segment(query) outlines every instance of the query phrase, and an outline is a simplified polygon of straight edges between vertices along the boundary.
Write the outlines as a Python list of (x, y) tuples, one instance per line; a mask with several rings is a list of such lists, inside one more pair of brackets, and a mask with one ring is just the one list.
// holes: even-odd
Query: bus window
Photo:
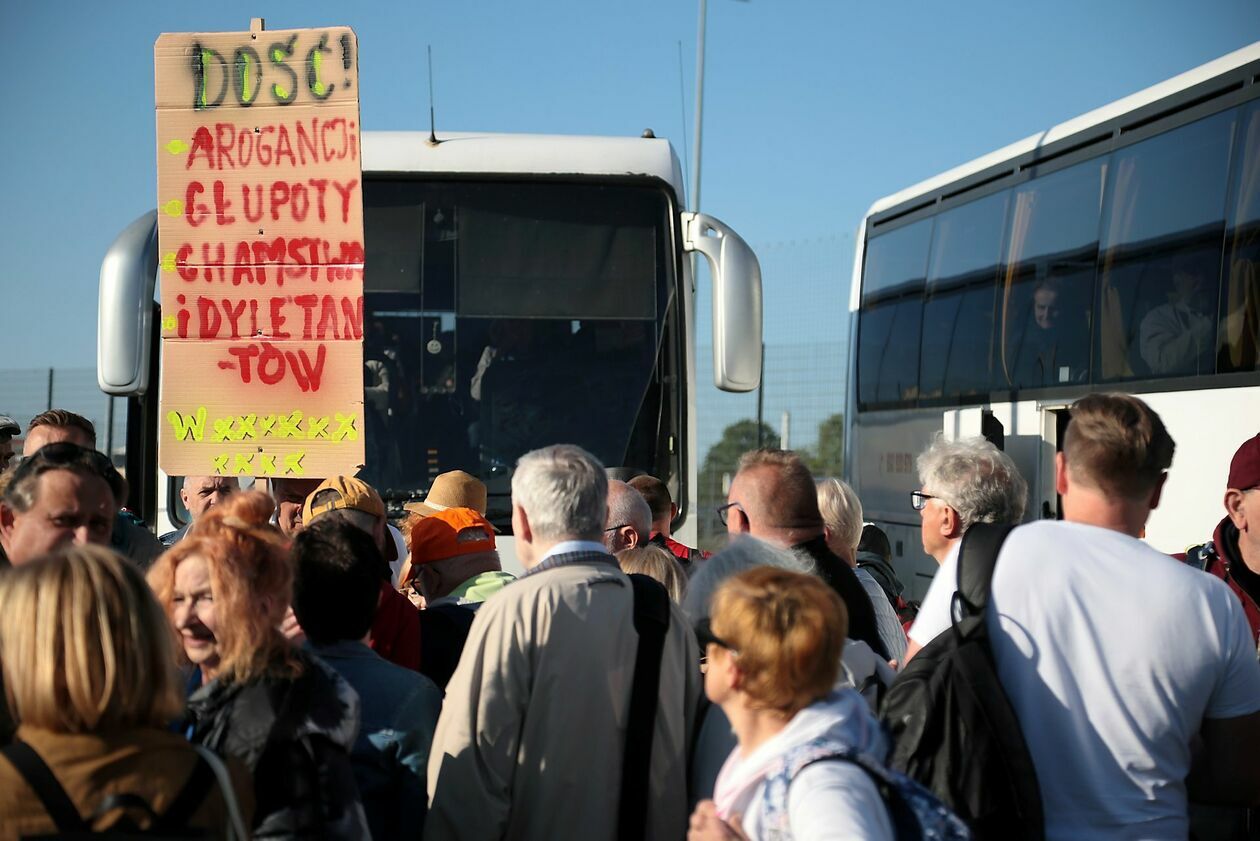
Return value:
[(920, 291), (925, 277), (928, 251), (932, 230), (932, 220), (926, 219), (889, 232), (870, 236), (867, 244), (862, 285), (862, 296), (864, 301), (908, 290)]
[(921, 297), (915, 295), (863, 308), (859, 336), (859, 400), (865, 406), (913, 403), (917, 396), (918, 358), (918, 340), (922, 307)]
[(1226, 242), (1226, 281), (1220, 297), (1220, 329), (1218, 339), (1218, 368), (1219, 372), (1250, 371), (1260, 369), (1260, 105), (1252, 104), (1243, 117), (1241, 135), (1244, 144), (1235, 166), (1234, 190)]
[(922, 399), (972, 397), (988, 393), (991, 387), (992, 347), (996, 283), (1009, 191), (1004, 191), (939, 214), (936, 220), (927, 285), (920, 363), (920, 395)]
[(1229, 159), (1235, 112), (1229, 110), (1116, 151), (1109, 171), (1097, 299), (1098, 326), (1094, 360), (1095, 379), (1102, 381), (1210, 373), (1214, 370), (1217, 305)]
[(999, 388), (1032, 388), (1085, 381), (1089, 366), (1091, 305), (1098, 246), (1098, 225), (1105, 161), (1093, 160), (1038, 178), (1014, 190), (1006, 258), (1003, 265), (999, 309), (1001, 314), (998, 345), (1001, 355), (994, 378)]
[(864, 407), (912, 404), (917, 397), (920, 326), (922, 311), (922, 293), (933, 220), (927, 219), (869, 239), (866, 249), (858, 330), (858, 400)]
[(677, 317), (667, 195), (659, 189), (629, 184), (431, 180), (391, 177), (368, 179), (364, 189), (366, 272), (364, 309), (365, 415), (368, 466), (362, 474), (390, 501), (400, 501), (423, 493), (436, 473), (462, 468), (488, 484), (492, 519), (501, 529), (510, 523), (510, 475), (518, 457), (531, 449), (559, 442), (579, 442), (605, 463), (671, 472), (655, 431), (675, 422), (662, 415), (674, 357), (663, 351), (668, 319)]

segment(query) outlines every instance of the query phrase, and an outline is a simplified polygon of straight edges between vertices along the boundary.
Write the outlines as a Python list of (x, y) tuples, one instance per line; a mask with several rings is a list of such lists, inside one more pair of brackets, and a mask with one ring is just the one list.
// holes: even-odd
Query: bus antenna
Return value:
[(435, 127), (434, 92), (432, 61), (432, 50), (431, 45), (427, 45), (428, 59), (428, 68), (430, 109), (430, 136), (427, 142), (433, 146), (438, 145), (440, 141), (436, 138)]

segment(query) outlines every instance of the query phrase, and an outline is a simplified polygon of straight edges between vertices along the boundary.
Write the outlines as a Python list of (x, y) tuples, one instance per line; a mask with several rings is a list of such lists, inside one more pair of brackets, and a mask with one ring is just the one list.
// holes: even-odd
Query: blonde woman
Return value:
[(858, 565), (857, 552), (863, 531), (863, 508), (854, 490), (845, 481), (835, 478), (825, 478), (817, 483), (818, 504), (824, 523), (824, 535), (828, 548), (853, 569), (874, 609), (879, 636), (890, 658), (898, 663), (903, 662), (907, 644), (907, 638), (891, 602), (881, 586), (871, 573)]
[(293, 573), (286, 540), (270, 522), (273, 500), (259, 491), (244, 491), (206, 512), (186, 537), (161, 556), (149, 573), (149, 580), (166, 610), (187, 661), (196, 669), (187, 708), (189, 740), (243, 761), (254, 775), (256, 808), (253, 837), (367, 838), (367, 826), (347, 755), (359, 727), (359, 698), (333, 670), (286, 639), (279, 629), (291, 600)]
[[(7, 572), (0, 590), (0, 644), (5, 685), (10, 706), (20, 725), (0, 764), (0, 839), (63, 832), (151, 825), (154, 814), (175, 824), (205, 828), (222, 838), (230, 815), (216, 777), (193, 746), (166, 728), (183, 708), (166, 619), (138, 569), (102, 546), (87, 545), (67, 549)], [(16, 763), (47, 766), (68, 799), (71, 811), (56, 822), (36, 794), (49, 788), (19, 771)], [(243, 807), (247, 819), (252, 804), (248, 777), (240, 763), (233, 763), (233, 801)], [(113, 795), (131, 795), (147, 806), (121, 809), (108, 802)]]
[(654, 544), (647, 544), (642, 546), (626, 549), (616, 553), (617, 560), (623, 572), (627, 574), (635, 573), (646, 575), (662, 584), (675, 604), (681, 605), (686, 586), (686, 574), (681, 564), (670, 551)]

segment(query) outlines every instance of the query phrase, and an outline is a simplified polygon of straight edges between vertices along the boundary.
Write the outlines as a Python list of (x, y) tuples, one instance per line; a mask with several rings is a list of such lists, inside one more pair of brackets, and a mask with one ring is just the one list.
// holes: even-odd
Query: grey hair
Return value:
[(703, 563), (688, 582), (682, 608), (693, 624), (709, 616), (712, 598), (717, 589), (726, 579), (753, 567), (770, 566), (807, 574), (815, 574), (816, 568), (812, 562), (751, 536), (743, 535), (733, 538), (728, 545)]
[(652, 517), (650, 507), (641, 494), (626, 482), (614, 479), (609, 481), (607, 502), (608, 512), (604, 529), (627, 524), (635, 528), (643, 541), (647, 540), (651, 533)]
[(959, 514), (964, 530), (974, 523), (1019, 523), (1024, 515), (1028, 490), (1026, 482), (1009, 456), (981, 436), (952, 441), (939, 437), (918, 457), (917, 466), (922, 487), (939, 497)]
[(855, 551), (861, 540), (864, 522), (861, 502), (851, 486), (842, 480), (835, 478), (825, 478), (817, 483), (818, 505), (825, 525), (843, 544)]
[(550, 540), (572, 538), (600, 541), (607, 513), (608, 482), (603, 465), (592, 455), (580, 447), (562, 444), (546, 447), (529, 452), (519, 458), (512, 480), (512, 502), (527, 513), (531, 530), (539, 537)]

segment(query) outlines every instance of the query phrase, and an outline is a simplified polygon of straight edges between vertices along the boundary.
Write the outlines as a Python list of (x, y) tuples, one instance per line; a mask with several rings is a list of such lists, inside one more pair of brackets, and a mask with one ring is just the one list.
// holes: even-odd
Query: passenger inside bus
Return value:
[(1167, 301), (1151, 308), (1142, 318), (1139, 331), (1140, 356), (1152, 375), (1212, 373), (1213, 367), (1215, 320), (1207, 303), (1203, 269), (1192, 253), (1178, 255), (1172, 262), (1164, 288)]
[(1051, 275), (1033, 284), (1031, 298), (1023, 308), (1015, 310), (1025, 312), (1023, 329), (1018, 335), (1013, 356), (1012, 385), (1025, 388), (1080, 382), (1086, 374), (1088, 343), (1088, 315), (1082, 307), (1071, 304), (1063, 282)]

